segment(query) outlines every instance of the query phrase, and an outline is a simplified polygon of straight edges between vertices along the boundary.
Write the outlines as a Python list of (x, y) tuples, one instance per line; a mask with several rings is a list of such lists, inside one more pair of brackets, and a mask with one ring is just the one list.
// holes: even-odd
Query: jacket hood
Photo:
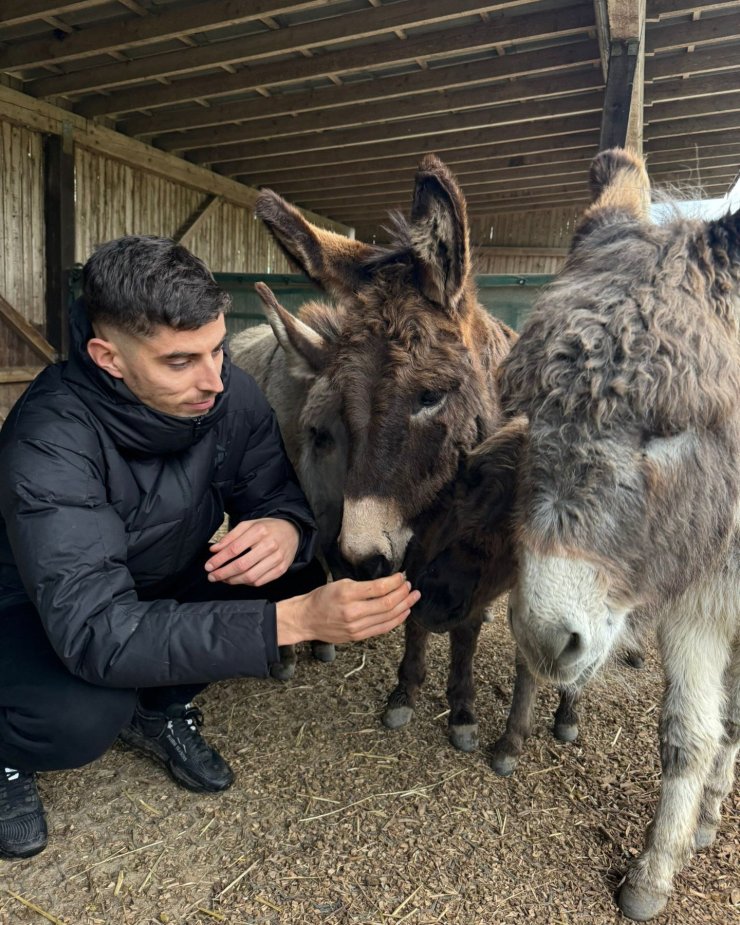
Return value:
[(142, 403), (121, 380), (111, 376), (94, 363), (87, 352), (86, 346), (94, 333), (86, 312), (84, 298), (79, 298), (70, 309), (70, 355), (62, 373), (63, 378), (101, 422), (118, 448), (146, 455), (157, 455), (182, 452), (200, 440), (225, 415), (228, 405), (228, 392), (230, 376), (230, 360), (225, 350), (221, 376), (225, 390), (216, 397), (214, 407), (201, 418), (183, 418), (158, 411)]

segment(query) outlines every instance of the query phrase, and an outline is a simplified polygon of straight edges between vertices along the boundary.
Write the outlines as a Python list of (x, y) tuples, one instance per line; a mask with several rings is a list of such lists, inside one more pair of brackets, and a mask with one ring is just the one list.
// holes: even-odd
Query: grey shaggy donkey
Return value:
[(719, 825), (721, 803), (731, 789), (740, 738), (740, 345), (739, 338), (740, 212), (713, 222), (677, 220), (659, 227), (648, 220), (649, 182), (641, 159), (620, 149), (600, 153), (591, 167), (593, 202), (579, 226), (565, 268), (538, 305), (501, 369), (502, 402), (510, 414), (526, 414), (531, 428), (518, 471), (514, 522), (519, 573), (510, 601), (512, 629), (519, 648), (535, 676), (562, 685), (581, 685), (599, 669), (637, 609), (653, 613), (666, 681), (660, 726), (661, 794), (642, 853), (630, 867), (618, 901), (625, 916), (649, 920), (665, 907), (674, 877), (692, 852), (712, 843)]

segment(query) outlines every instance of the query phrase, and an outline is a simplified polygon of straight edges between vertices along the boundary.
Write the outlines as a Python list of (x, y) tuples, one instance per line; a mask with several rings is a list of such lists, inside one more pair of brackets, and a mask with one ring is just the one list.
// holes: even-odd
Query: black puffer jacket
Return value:
[(70, 361), (46, 369), (17, 403), (0, 433), (0, 645), (2, 638), (2, 607), (31, 598), (55, 650), (71, 672), (95, 684), (128, 688), (214, 681), (234, 676), (266, 676), (269, 663), (277, 660), (275, 607), (264, 601), (178, 604), (175, 600), (157, 599), (157, 586), (201, 564), (207, 541), (222, 522), (224, 509), (234, 522), (266, 516), (289, 518), (303, 533), (293, 569), (312, 558), (316, 531), (313, 516), (286, 456), (274, 414), (253, 379), (224, 359), (224, 390), (207, 416), (195, 421), (159, 413), (142, 404), (122, 383), (93, 365), (84, 348), (92, 333), (81, 302), (72, 311)]

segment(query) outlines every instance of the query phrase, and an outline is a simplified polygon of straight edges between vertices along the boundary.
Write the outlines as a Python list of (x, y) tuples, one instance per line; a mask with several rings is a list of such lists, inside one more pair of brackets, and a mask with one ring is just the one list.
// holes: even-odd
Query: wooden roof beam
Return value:
[[(575, 212), (584, 209), (591, 200), (586, 190), (587, 184), (584, 180), (582, 191), (568, 190), (560, 192), (553, 190), (551, 195), (542, 194), (535, 197), (523, 196), (507, 199), (496, 197), (478, 199), (473, 197), (468, 202), (468, 215), (483, 215), (557, 208), (572, 208)], [(366, 238), (368, 225), (376, 223), (379, 227), (387, 218), (389, 212), (398, 209), (404, 212), (408, 211), (408, 200), (389, 202), (387, 208), (379, 208), (356, 210), (348, 209), (336, 210), (332, 217), (351, 225), (357, 230), (362, 224), (362, 231), (357, 237)], [(703, 190), (706, 194), (705, 198), (721, 198), (727, 191), (727, 185), (710, 185)]]
[(519, 53), (462, 64), (457, 63), (402, 75), (382, 76), (345, 85), (272, 96), (269, 100), (255, 99), (212, 105), (207, 108), (157, 112), (124, 120), (117, 126), (122, 132), (136, 136), (153, 136), (176, 130), (186, 130), (238, 121), (262, 120), (303, 113), (408, 97), (423, 93), (454, 90), (462, 87), (469, 90), (482, 83), (518, 79), (544, 74), (551, 74), (593, 64), (596, 60), (592, 43), (580, 40), (571, 45)]
[(96, 6), (100, 6), (109, 0), (70, 0), (70, 2), (59, 2), (59, 0), (4, 0), (0, 13), (0, 27), (6, 27), (19, 25), (49, 16), (54, 16), (91, 8)]
[(503, 136), (498, 127), (471, 130), (438, 137), (423, 136), (392, 142), (369, 142), (359, 147), (300, 152), (277, 159), (270, 156), (234, 160), (220, 164), (220, 172), (225, 176), (281, 170), (294, 173), (335, 165), (341, 167), (372, 162), (374, 170), (382, 170), (388, 162), (407, 156), (413, 157), (415, 162), (423, 154), (436, 153), (443, 159), (452, 159), (455, 153), (471, 158), (485, 150), (487, 157), (503, 156), (507, 158), (521, 154), (558, 150), (592, 144), (596, 154), (601, 112), (597, 112), (575, 117), (559, 117), (553, 121), (514, 127)]
[[(484, 3), (479, 0), (436, 0), (432, 5), (426, 0), (400, 0), (395, 3), (302, 23), (282, 29), (250, 36), (248, 42), (242, 37), (217, 41), (192, 49), (155, 54), (129, 61), (125, 64), (105, 65), (71, 72), (55, 78), (52, 85), (46, 79), (30, 82), (28, 89), (35, 95), (58, 95), (95, 89), (163, 76), (194, 72), (227, 63), (234, 63), (336, 44), (392, 32), (398, 27), (410, 28), (445, 22), (481, 11), (528, 5), (533, 0), (500, 0)], [(199, 7), (209, 9), (212, 4), (199, 3)]]
[[(592, 129), (549, 139), (540, 138), (501, 145), (491, 144), (475, 145), (463, 144), (459, 148), (449, 147), (436, 149), (442, 158), (456, 173), (465, 169), (466, 164), (477, 168), (482, 163), (498, 168), (535, 163), (550, 163), (549, 158), (564, 157), (576, 157), (581, 153), (592, 158), (598, 149)], [(326, 164), (281, 170), (263, 166), (255, 173), (249, 173), (250, 185), (270, 185), (277, 186), (297, 178), (302, 182), (324, 183), (328, 177), (351, 178), (360, 170), (367, 172), (364, 164), (356, 160), (343, 163)], [(397, 154), (392, 150), (376, 162), (380, 171), (403, 171), (406, 176), (412, 175), (418, 165), (421, 153), (413, 152)], [(221, 165), (222, 170), (233, 163)], [(473, 132), (465, 138), (473, 137)], [(274, 167), (282, 167), (282, 162)]]
[(724, 15), (683, 22), (653, 25), (647, 34), (646, 49), (648, 54), (692, 46), (707, 45), (718, 42), (727, 42), (740, 39), (740, 16), (737, 10)]
[(646, 137), (653, 141), (670, 137), (689, 137), (698, 144), (702, 142), (697, 136), (705, 134), (714, 134), (718, 132), (724, 132), (728, 140), (736, 140), (740, 131), (740, 111), (737, 110), (716, 115), (709, 112), (699, 115), (691, 115), (684, 118), (676, 118), (664, 121), (649, 123), (646, 129)]
[[(608, 59), (608, 72), (599, 145), (601, 149), (629, 146), (638, 152), (642, 151), (643, 125), (642, 121), (645, 43), (645, 0), (595, 0), (600, 19), (607, 28), (600, 30), (599, 37), (602, 47), (602, 56)], [(606, 41), (610, 42), (607, 49), (603, 46)]]
[(602, 112), (603, 91), (597, 90), (552, 100), (532, 100), (524, 107), (517, 103), (440, 116), (436, 115), (400, 121), (333, 131), (252, 142), (245, 141), (236, 150), (237, 141), (188, 151), (192, 160), (198, 163), (210, 163), (232, 159), (237, 152), (241, 158), (311, 153), (311, 151), (336, 151), (341, 148), (391, 142), (415, 137), (431, 139), (436, 145), (440, 145), (440, 136), (478, 129), (501, 132), (505, 135), (523, 125), (537, 134), (552, 134), (555, 126), (551, 124), (553, 119)]
[(723, 70), (740, 68), (740, 44), (724, 48), (716, 46), (690, 52), (683, 51), (656, 55), (646, 58), (645, 67), (646, 81), (660, 82), (664, 78), (679, 79), (699, 74), (715, 74), (720, 77)]
[(237, 125), (217, 126), (185, 133), (172, 133), (155, 137), (153, 143), (165, 150), (178, 151), (246, 141), (253, 143), (261, 139), (272, 141), (276, 139), (354, 127), (365, 127), (380, 123), (388, 125), (401, 121), (410, 126), (410, 121), (425, 116), (465, 112), (486, 107), (486, 121), (496, 121), (508, 102), (524, 103), (539, 102), (568, 93), (587, 93), (592, 90), (601, 90), (603, 85), (600, 72), (594, 71), (560, 75), (556, 81), (549, 75), (510, 82), (500, 82), (489, 85), (403, 98), (395, 101), (391, 110), (385, 101), (330, 109), (291, 117), (260, 119)]
[(705, 11), (737, 7), (737, 0), (651, 0), (647, 11), (648, 21), (654, 21), (681, 16), (686, 16), (698, 11)]
[[(470, 162), (468, 168), (464, 164), (454, 165), (455, 176), (462, 185), (479, 180), (506, 180), (514, 183), (545, 176), (569, 174), (578, 170), (587, 170), (593, 155), (592, 149), (578, 149), (574, 151), (552, 152), (533, 156), (525, 166), (515, 167), (500, 166), (492, 168), (482, 160)], [(261, 185), (272, 186), (283, 195), (289, 197), (309, 194), (319, 187), (323, 194), (329, 192), (353, 192), (378, 191), (404, 184), (408, 186), (414, 169), (414, 165), (382, 170), (382, 180), (378, 180), (376, 174), (356, 166), (354, 173), (343, 176), (336, 176), (330, 167), (320, 181), (311, 178), (305, 179), (300, 175), (283, 175), (282, 181), (261, 180)]]
[(85, 26), (63, 40), (48, 38), (18, 41), (0, 54), (0, 69), (9, 71), (84, 58), (143, 44), (181, 37), (190, 34), (261, 19), (266, 15), (326, 5), (324, 0), (255, 0), (249, 3), (235, 3), (231, 0), (212, 0), (208, 4), (199, 2), (162, 8), (163, 12), (150, 12), (145, 16), (138, 16)]

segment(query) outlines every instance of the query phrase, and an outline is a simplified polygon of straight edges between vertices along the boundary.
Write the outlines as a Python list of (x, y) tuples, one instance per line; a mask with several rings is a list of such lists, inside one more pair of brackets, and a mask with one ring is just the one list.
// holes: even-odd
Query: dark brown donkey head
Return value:
[[(461, 454), (493, 432), (501, 417), (494, 372), (509, 348), (512, 332), (492, 319), (478, 303), (471, 273), (465, 201), (452, 175), (436, 157), (426, 157), (417, 172), (410, 219), (394, 218), (395, 242), (390, 248), (374, 247), (312, 226), (299, 212), (272, 191), (262, 192), (256, 211), (291, 259), (334, 300), (335, 306), (313, 303), (303, 308), (299, 320), (280, 307), (265, 286), (260, 289), (269, 322), (287, 355), (292, 373), (305, 379), (308, 394), (302, 424), (304, 434), (312, 434), (311, 406), (325, 407), (326, 401), (312, 402), (314, 389), (334, 399), (346, 433), (347, 468), (342, 492), (343, 506), (337, 546), (350, 574), (371, 578), (401, 567), (415, 518), (431, 505), (442, 488), (456, 475)], [(315, 427), (318, 440), (326, 439), (326, 427)]]
[(439, 496), (434, 505), (417, 522), (407, 555), (406, 569), (413, 586), (421, 591), (422, 598), (412, 611), (412, 619), (432, 632), (445, 632), (467, 619), (481, 619), (486, 607), (516, 583), (516, 566), (512, 527), (514, 508), (516, 472), (527, 436), (527, 420), (521, 417), (505, 423), (495, 434), (473, 449), (461, 462), (457, 477)]

